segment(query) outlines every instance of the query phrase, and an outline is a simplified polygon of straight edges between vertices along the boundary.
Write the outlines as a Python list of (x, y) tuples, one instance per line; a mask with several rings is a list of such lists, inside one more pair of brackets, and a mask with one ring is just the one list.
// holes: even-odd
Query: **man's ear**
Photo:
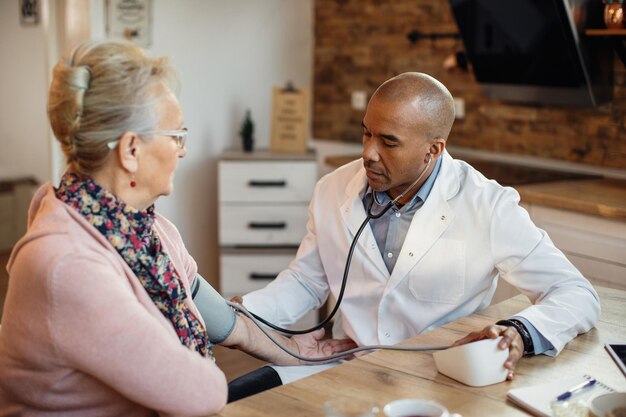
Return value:
[(135, 173), (138, 169), (138, 159), (140, 144), (139, 137), (136, 132), (127, 131), (120, 137), (120, 141), (117, 148), (117, 155), (122, 166), (126, 170), (131, 173)]
[(429, 148), (430, 153), (434, 159), (438, 158), (442, 154), (445, 149), (445, 147), (446, 141), (442, 138), (436, 138), (433, 142)]

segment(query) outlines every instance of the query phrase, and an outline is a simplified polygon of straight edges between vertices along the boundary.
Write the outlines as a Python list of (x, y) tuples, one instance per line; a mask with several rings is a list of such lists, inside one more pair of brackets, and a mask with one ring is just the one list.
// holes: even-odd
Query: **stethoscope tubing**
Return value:
[(406, 345), (402, 346), (398, 345), (372, 345), (362, 346), (326, 356), (312, 358), (303, 356), (289, 349), (279, 341), (256, 319), (254, 314), (245, 309), (242, 305), (228, 301), (226, 301), (228, 305), (244, 314), (276, 345), (288, 354), (302, 361), (309, 362), (327, 362), (348, 357), (358, 352), (385, 349), (385, 350), (408, 351), (424, 351), (445, 350), (451, 346), (422, 346)]
[(250, 316), (269, 327), (284, 334), (293, 335), (298, 335), (312, 332), (321, 328), (329, 322), (334, 317), (338, 310), (342, 301), (347, 283), (352, 257), (359, 238), (362, 232), (370, 220), (380, 218), (420, 181), (430, 166), (432, 159), (432, 154), (428, 154), (429, 158), (426, 165), (421, 172), (415, 181), (409, 186), (401, 194), (391, 201), (387, 203), (379, 213), (373, 215), (372, 210), (375, 201), (377, 205), (382, 206), (378, 201), (375, 195), (376, 191), (372, 189), (372, 199), (369, 204), (366, 218), (360, 226), (352, 241), (346, 260), (340, 291), (333, 309), (326, 318), (316, 325), (308, 329), (298, 330), (294, 330), (283, 328), (274, 324), (249, 311)]
[[(346, 264), (344, 268), (344, 273), (340, 290), (337, 300), (333, 309), (326, 318), (315, 326), (308, 329), (297, 330), (293, 330), (280, 327), (251, 312), (249, 312), (252, 317), (269, 327), (282, 333), (293, 335), (305, 334), (320, 329), (330, 321), (334, 317), (338, 310), (344, 295), (345, 289), (347, 285), (347, 279), (352, 258), (359, 237), (369, 221), (372, 217), (369, 214), (359, 228), (351, 244), (346, 260)], [(374, 219), (382, 216), (391, 206), (388, 202), (388, 206)], [(370, 209), (373, 202), (373, 200), (370, 204)]]

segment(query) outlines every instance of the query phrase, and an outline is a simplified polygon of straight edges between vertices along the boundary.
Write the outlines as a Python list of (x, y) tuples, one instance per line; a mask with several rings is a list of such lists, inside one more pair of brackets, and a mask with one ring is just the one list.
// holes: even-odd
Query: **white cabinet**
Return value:
[(547, 207), (533, 204), (525, 206), (536, 225), (546, 231), (556, 246), (563, 251), (568, 258), (592, 284), (626, 290), (626, 222), (618, 220)]
[[(251, 153), (231, 151), (223, 155), (218, 163), (219, 188), (220, 289), (224, 297), (228, 298), (262, 288), (274, 279), (279, 272), (286, 268), (295, 255), (300, 242), (305, 235), (308, 205), (317, 179), (317, 165), (314, 153), (304, 154), (287, 154), (258, 151)], [(309, 327), (316, 324), (317, 316), (315, 312), (302, 319), (294, 328)]]
[(277, 276), (279, 272), (285, 268), (293, 258), (295, 254), (292, 250), (271, 250), (265, 251), (258, 249), (247, 250), (237, 249), (223, 249), (221, 256), (221, 275), (223, 279), (221, 283), (221, 290), (224, 294), (233, 295), (238, 294), (242, 295), (264, 287)]

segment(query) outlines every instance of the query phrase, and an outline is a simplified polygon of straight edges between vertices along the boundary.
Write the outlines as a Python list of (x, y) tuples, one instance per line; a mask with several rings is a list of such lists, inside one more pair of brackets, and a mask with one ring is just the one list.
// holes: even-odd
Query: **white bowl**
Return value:
[(495, 339), (486, 339), (451, 348), (441, 351), (434, 352), (433, 355), (437, 369), (441, 373), (464, 384), (472, 386), (485, 386), (505, 381), (508, 373), (508, 371), (503, 365), (507, 358), (509, 353), (508, 349), (501, 349), (497, 346), (502, 337)]

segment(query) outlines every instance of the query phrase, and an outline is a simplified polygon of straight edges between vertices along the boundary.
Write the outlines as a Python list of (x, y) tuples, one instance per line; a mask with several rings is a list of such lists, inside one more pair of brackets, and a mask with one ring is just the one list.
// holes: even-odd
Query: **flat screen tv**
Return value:
[(449, 0), (472, 68), (487, 97), (514, 102), (559, 105), (597, 106), (612, 99), (613, 53), (610, 42), (603, 38), (585, 36), (584, 28), (602, 27), (602, 2), (598, 0)]

